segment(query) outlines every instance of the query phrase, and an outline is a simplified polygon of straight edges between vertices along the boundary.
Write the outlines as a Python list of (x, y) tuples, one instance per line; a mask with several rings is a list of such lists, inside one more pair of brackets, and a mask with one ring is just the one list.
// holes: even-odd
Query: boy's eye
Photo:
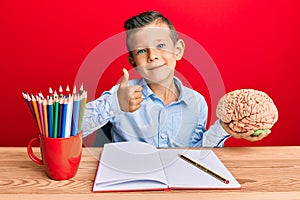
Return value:
[(162, 48), (166, 45), (162, 43), (160, 44), (158, 44), (157, 46), (158, 48)]
[(142, 54), (146, 52), (146, 50), (144, 49), (140, 49), (142, 50), (139, 50), (138, 49), (137, 54)]

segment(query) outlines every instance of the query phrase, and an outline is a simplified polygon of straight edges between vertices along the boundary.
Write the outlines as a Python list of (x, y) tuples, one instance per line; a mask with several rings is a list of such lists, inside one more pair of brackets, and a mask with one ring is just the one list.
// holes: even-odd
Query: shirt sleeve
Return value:
[(82, 128), (83, 132), (83, 137), (85, 137), (92, 133), (106, 124), (111, 119), (116, 115), (122, 113), (119, 106), (117, 95), (117, 88), (115, 87), (109, 91), (105, 92), (97, 99), (93, 101), (87, 103), (86, 106), (83, 122)]
[(200, 98), (198, 101), (198, 107), (201, 111), (198, 117), (198, 122), (194, 132), (192, 136), (190, 146), (193, 147), (224, 147), (224, 143), (226, 139), (230, 137), (230, 136), (223, 128), (220, 123), (220, 122), (219, 118), (213, 125), (212, 124), (208, 130), (206, 130), (207, 119), (208, 115), (208, 107), (205, 100)]
[(225, 131), (221, 125), (220, 120), (219, 118), (213, 125), (211, 125), (209, 129), (204, 133), (203, 137), (203, 141), (202, 146), (205, 147), (224, 147), (224, 143), (226, 139), (230, 137), (230, 135)]

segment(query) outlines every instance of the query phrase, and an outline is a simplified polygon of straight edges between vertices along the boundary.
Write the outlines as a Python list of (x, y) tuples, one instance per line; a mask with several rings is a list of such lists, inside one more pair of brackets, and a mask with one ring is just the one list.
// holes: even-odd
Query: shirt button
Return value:
[(112, 111), (110, 111), (109, 114), (112, 115), (115, 113)]
[(167, 137), (167, 135), (163, 133), (159, 136), (163, 139), (166, 139)]

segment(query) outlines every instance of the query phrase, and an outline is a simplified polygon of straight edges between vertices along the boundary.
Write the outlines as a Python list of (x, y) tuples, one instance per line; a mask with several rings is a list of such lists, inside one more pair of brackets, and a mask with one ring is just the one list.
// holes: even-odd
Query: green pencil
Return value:
[(55, 107), (54, 105), (55, 109), (54, 116), (54, 121), (53, 134), (53, 138), (57, 138), (58, 122), (59, 105), (59, 103), (57, 99), (55, 101)]

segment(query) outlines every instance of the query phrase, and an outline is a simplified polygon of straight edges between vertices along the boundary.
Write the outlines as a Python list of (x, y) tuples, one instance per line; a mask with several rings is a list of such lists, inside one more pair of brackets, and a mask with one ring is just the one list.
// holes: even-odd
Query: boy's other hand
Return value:
[(253, 142), (261, 140), (266, 137), (268, 136), (271, 131), (270, 131), (267, 133), (261, 133), (260, 135), (256, 136), (253, 135), (254, 131), (253, 130), (243, 133), (238, 133), (233, 131), (229, 128), (229, 124), (228, 123), (224, 123), (221, 119), (221, 125), (225, 131), (233, 137), (237, 139), (241, 139), (242, 138), (249, 141)]
[(142, 96), (142, 87), (138, 85), (136, 85), (128, 86), (129, 76), (129, 75), (128, 71), (124, 68), (123, 67), (123, 72), (124, 74), (121, 81), (120, 85), (117, 92), (119, 104), (122, 111), (125, 112), (133, 112), (139, 109), (140, 107), (141, 102), (143, 101)]

